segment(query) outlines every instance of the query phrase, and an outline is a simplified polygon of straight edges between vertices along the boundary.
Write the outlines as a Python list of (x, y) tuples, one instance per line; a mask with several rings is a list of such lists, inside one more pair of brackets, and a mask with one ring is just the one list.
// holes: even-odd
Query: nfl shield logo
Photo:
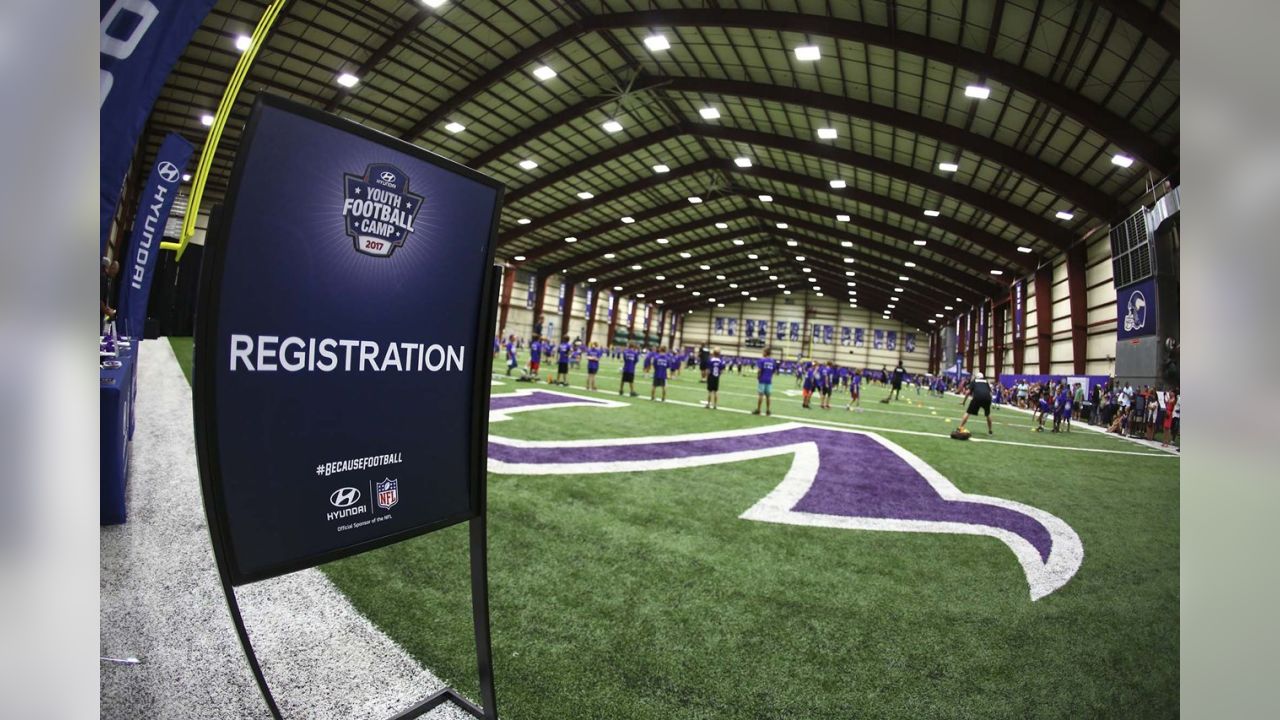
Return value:
[(384, 481), (376, 483), (376, 501), (378, 506), (383, 509), (389, 509), (398, 503), (398, 479), (384, 479)]

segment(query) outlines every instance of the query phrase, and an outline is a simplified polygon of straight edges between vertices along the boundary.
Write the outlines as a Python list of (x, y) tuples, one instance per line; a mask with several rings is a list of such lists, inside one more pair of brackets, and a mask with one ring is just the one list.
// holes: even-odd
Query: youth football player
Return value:
[(529, 372), (535, 382), (539, 380), (540, 361), (543, 351), (543, 344), (539, 335), (534, 335), (530, 342), (530, 353)]
[(846, 411), (850, 410), (856, 405), (859, 411), (862, 411), (860, 404), (860, 387), (863, 377), (862, 371), (855, 369), (851, 369), (849, 378), (850, 400), (846, 407)]
[(505, 345), (507, 360), (507, 369), (506, 374), (509, 376), (514, 368), (518, 367), (518, 361), (516, 351), (516, 338), (514, 334), (510, 334)]
[(656, 392), (658, 388), (662, 389), (662, 393), (661, 401), (665, 403), (667, 392), (666, 386), (667, 378), (667, 372), (670, 362), (670, 357), (666, 354), (666, 350), (665, 346), (659, 346), (657, 352), (653, 354), (652, 362), (653, 374), (651, 390), (651, 401), (656, 398)]
[(758, 392), (757, 407), (751, 414), (759, 415), (761, 411), (761, 404), (765, 404), (765, 415), (771, 415), (771, 388), (773, 375), (777, 369), (777, 363), (772, 357), (771, 348), (764, 348), (763, 356), (756, 366), (757, 370)]
[(706, 387), (708, 392), (706, 404), (707, 409), (717, 409), (720, 378), (724, 368), (724, 363), (719, 348), (713, 348), (708, 363), (708, 371)]
[(639, 359), (639, 353), (634, 342), (631, 342), (622, 352), (623, 365), (621, 374), (622, 378), (618, 395), (622, 396), (627, 385), (630, 385), (630, 398), (639, 396), (635, 390), (635, 373), (636, 365)]
[(820, 404), (820, 409), (830, 410), (830, 401), (835, 381), (835, 370), (833, 361), (828, 361), (825, 366), (819, 367), (818, 388), (821, 397)]
[(599, 362), (603, 353), (597, 342), (592, 342), (586, 352), (588, 360), (587, 367), (587, 390), (598, 390), (597, 381), (597, 375), (599, 368)]
[(809, 362), (803, 372), (802, 399), (802, 409), (811, 409), (810, 403), (811, 397), (815, 390), (816, 386), (816, 370), (815, 363)]
[(568, 380), (569, 358), (572, 348), (570, 341), (570, 336), (566, 334), (562, 338), (562, 340), (558, 348), (558, 353), (557, 360), (558, 364), (556, 380), (556, 384), (561, 386), (568, 387)]

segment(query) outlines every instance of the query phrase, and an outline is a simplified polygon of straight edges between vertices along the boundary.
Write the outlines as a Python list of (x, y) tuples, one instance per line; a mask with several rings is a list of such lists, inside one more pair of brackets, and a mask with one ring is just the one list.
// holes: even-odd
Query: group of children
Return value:
[[(529, 360), (524, 378), (536, 382), (540, 376), (542, 357), (555, 354), (557, 367), (552, 384), (568, 387), (568, 373), (582, 353), (587, 357), (587, 390), (598, 390), (597, 377), (601, 358), (606, 356), (622, 360), (621, 377), (618, 394), (638, 397), (635, 385), (638, 366), (651, 380), (650, 400), (666, 402), (668, 380), (678, 375), (682, 366), (694, 367), (695, 362), (702, 372), (699, 382), (706, 382), (707, 396), (704, 406), (711, 410), (718, 409), (720, 379), (723, 375), (735, 370), (741, 375), (743, 367), (754, 367), (757, 378), (757, 406), (753, 413), (771, 415), (771, 393), (774, 375), (779, 372), (793, 372), (803, 388), (802, 409), (811, 409), (812, 396), (819, 395), (819, 409), (831, 410), (831, 399), (838, 389), (844, 388), (850, 394), (845, 410), (861, 409), (862, 383), (874, 378), (891, 386), (890, 395), (881, 401), (887, 403), (896, 394), (900, 397), (901, 387), (908, 377), (900, 362), (892, 372), (884, 369), (878, 372), (837, 366), (831, 361), (824, 363), (800, 360), (792, 362), (775, 359), (771, 348), (764, 348), (759, 359), (725, 358), (718, 348), (675, 352), (661, 345), (654, 349), (641, 349), (634, 343), (608, 350), (593, 342), (586, 346), (565, 335), (558, 344), (552, 344), (549, 338), (534, 336), (528, 343)], [(521, 346), (515, 335), (510, 335), (500, 346), (495, 338), (495, 352), (504, 348), (508, 375), (519, 366), (518, 351)], [(921, 383), (916, 379), (917, 393)]]
[(1056, 383), (1050, 383), (1038, 387), (1029, 397), (1029, 404), (1033, 411), (1033, 423), (1036, 432), (1044, 432), (1046, 418), (1051, 415), (1053, 420), (1051, 432), (1070, 432), (1073, 416), (1078, 410), (1079, 401), (1083, 398), (1083, 390), (1078, 382), (1073, 386), (1065, 381)]

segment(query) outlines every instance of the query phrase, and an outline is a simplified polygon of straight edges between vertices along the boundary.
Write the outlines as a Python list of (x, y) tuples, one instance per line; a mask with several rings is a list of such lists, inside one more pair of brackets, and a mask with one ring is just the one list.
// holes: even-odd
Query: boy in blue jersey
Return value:
[(1035, 432), (1044, 432), (1044, 426), (1045, 416), (1053, 410), (1048, 389), (1044, 389), (1037, 394), (1038, 399), (1036, 405), (1036, 409), (1033, 415), (1033, 421), (1036, 423)]
[(588, 361), (587, 366), (587, 390), (598, 390), (597, 381), (596, 377), (599, 369), (599, 362), (603, 353), (597, 342), (592, 342), (586, 353)]
[(850, 400), (846, 407), (846, 411), (851, 410), (856, 404), (858, 411), (862, 411), (860, 404), (860, 387), (863, 377), (861, 371), (855, 369), (851, 369), (849, 379)]
[(623, 364), (621, 375), (622, 378), (620, 383), (619, 396), (623, 395), (624, 390), (629, 383), (630, 386), (630, 397), (638, 397), (634, 387), (635, 379), (635, 373), (636, 365), (639, 359), (639, 353), (634, 343), (629, 343), (627, 347), (621, 353)]
[(771, 348), (765, 348), (761, 360), (756, 364), (758, 388), (757, 408), (751, 413), (758, 416), (761, 411), (761, 405), (765, 404), (765, 415), (771, 415), (771, 388), (773, 376), (778, 367), (776, 360), (772, 356)]
[(720, 379), (725, 367), (725, 363), (718, 348), (713, 348), (708, 364), (708, 373), (706, 386), (708, 393), (705, 407), (712, 410), (717, 409), (718, 403), (718, 394)]
[[(1059, 388), (1056, 398), (1054, 416), (1053, 432), (1069, 431), (1072, 409), (1072, 398), (1070, 389), (1064, 382)], [(1064, 430), (1063, 426), (1064, 419), (1066, 426)]]
[(666, 388), (667, 378), (667, 373), (671, 359), (666, 353), (666, 346), (659, 346), (657, 352), (653, 354), (652, 359), (653, 376), (651, 390), (651, 401), (656, 398), (656, 392), (658, 388), (662, 388), (662, 396), (661, 401), (665, 403), (667, 392)]
[(534, 335), (530, 342), (530, 354), (529, 371), (532, 378), (535, 382), (539, 380), (540, 361), (543, 353), (543, 344), (539, 336)]
[(830, 401), (835, 381), (835, 369), (833, 361), (828, 361), (825, 366), (820, 366), (818, 372), (818, 390), (820, 394), (820, 409), (830, 410)]
[(653, 350), (649, 349), (646, 345), (644, 349), (643, 360), (643, 371), (645, 378), (649, 377), (650, 372), (655, 354)]
[(802, 372), (803, 376), (802, 393), (802, 409), (811, 409), (810, 402), (813, 394), (816, 388), (816, 371), (815, 364), (811, 362), (807, 362)]
[(518, 361), (516, 351), (516, 338), (514, 334), (510, 334), (505, 345), (507, 361), (507, 369), (506, 374), (509, 376), (514, 368), (518, 367)]
[(572, 349), (569, 335), (565, 334), (558, 348), (557, 362), (558, 366), (555, 384), (568, 387), (567, 379), (568, 375), (570, 354)]

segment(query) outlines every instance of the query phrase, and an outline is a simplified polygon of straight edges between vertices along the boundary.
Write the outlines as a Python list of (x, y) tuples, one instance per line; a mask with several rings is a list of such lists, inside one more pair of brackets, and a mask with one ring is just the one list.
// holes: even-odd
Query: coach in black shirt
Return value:
[(977, 371), (966, 389), (966, 395), (969, 399), (969, 403), (956, 432), (964, 432), (967, 421), (971, 415), (977, 414), (979, 410), (983, 411), (986, 417), (989, 435), (993, 434), (993, 426), (990, 413), (992, 401), (991, 387), (980, 371)]

